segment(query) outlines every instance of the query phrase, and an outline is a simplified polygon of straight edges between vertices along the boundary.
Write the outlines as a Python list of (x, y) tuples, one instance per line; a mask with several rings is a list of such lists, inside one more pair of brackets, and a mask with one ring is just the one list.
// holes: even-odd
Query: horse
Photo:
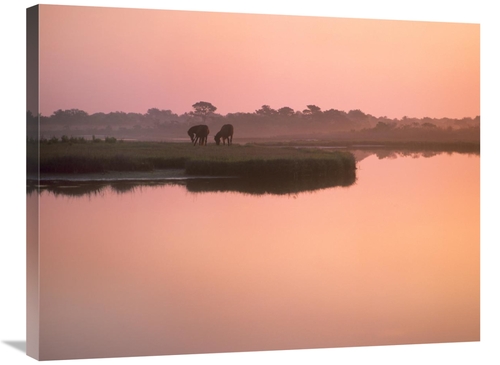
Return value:
[(193, 144), (194, 146), (198, 141), (200, 145), (207, 145), (207, 137), (209, 133), (209, 129), (207, 125), (198, 125), (191, 127), (187, 132), (190, 137)]
[(220, 145), (220, 141), (221, 137), (224, 145), (226, 140), (228, 141), (228, 146), (232, 144), (232, 141), (234, 129), (232, 125), (230, 124), (226, 124), (222, 126), (220, 131), (215, 135), (214, 140), (215, 140), (217, 145)]

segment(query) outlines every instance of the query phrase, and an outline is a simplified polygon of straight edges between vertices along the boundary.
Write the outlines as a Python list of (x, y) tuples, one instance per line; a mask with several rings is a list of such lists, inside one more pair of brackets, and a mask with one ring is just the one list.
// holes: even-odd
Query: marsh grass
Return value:
[[(120, 143), (40, 143), (40, 173), (102, 173), (110, 171), (148, 171), (158, 169), (184, 168), (187, 175), (224, 176), (235, 176), (251, 178), (272, 178), (283, 177), (296, 179), (312, 177), (332, 176), (356, 169), (354, 156), (350, 153), (341, 151), (325, 151), (318, 149), (299, 149), (291, 147), (283, 147), (248, 145), (217, 146), (213, 144), (206, 146), (193, 146), (189, 143), (145, 142), (124, 142)], [(28, 158), (28, 171), (36, 172), (38, 163)], [(39, 148), (37, 143), (28, 143), (27, 148)], [(28, 157), (37, 155), (28, 153)]]

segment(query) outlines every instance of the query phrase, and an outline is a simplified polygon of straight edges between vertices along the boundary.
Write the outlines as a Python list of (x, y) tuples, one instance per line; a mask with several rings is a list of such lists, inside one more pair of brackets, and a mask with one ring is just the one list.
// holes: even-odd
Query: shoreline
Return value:
[(27, 162), (28, 180), (119, 180), (128, 179), (151, 180), (182, 179), (198, 177), (235, 177), (254, 178), (261, 177), (286, 178), (319, 177), (323, 175), (333, 175), (355, 170), (355, 159), (352, 154), (345, 151), (328, 152), (317, 149), (275, 148), (247, 145), (233, 145), (229, 148), (216, 146), (194, 147), (190, 144), (141, 142), (103, 143), (89, 143), (73, 144), (60, 142), (52, 144), (41, 144), (39, 151), (36, 144), (28, 144)]
[(112, 171), (100, 173), (41, 173), (39, 178), (33, 174), (27, 174), (27, 183), (32, 184), (39, 185), (51, 183), (62, 183), (66, 182), (73, 183), (103, 183), (126, 182), (160, 182), (177, 181), (197, 179), (209, 179), (234, 178), (237, 176), (215, 176), (193, 175), (187, 175), (184, 169), (159, 169), (151, 171)]

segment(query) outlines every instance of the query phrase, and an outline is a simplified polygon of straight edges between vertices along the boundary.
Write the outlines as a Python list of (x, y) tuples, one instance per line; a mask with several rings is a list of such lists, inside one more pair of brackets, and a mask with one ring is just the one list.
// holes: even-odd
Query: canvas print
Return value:
[(42, 360), (369, 346), (479, 341), (479, 177), (480, 167), (479, 24), (430, 22), (49, 5), (27, 8), (27, 355)]

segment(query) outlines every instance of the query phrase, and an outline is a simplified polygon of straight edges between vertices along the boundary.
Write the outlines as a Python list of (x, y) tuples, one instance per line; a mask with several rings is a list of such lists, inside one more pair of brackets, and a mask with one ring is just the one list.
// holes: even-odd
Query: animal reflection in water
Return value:
[(222, 137), (222, 139), (224, 146), (227, 139), (228, 145), (231, 145), (232, 143), (233, 134), (234, 130), (232, 125), (230, 124), (226, 124), (222, 126), (220, 131), (215, 135), (214, 140), (215, 140), (217, 145), (220, 145), (220, 141)]
[(207, 125), (198, 125), (191, 127), (188, 131), (188, 135), (189, 135), (194, 146), (198, 142), (200, 146), (203, 145), (207, 145), (207, 138), (209, 133), (209, 129)]

